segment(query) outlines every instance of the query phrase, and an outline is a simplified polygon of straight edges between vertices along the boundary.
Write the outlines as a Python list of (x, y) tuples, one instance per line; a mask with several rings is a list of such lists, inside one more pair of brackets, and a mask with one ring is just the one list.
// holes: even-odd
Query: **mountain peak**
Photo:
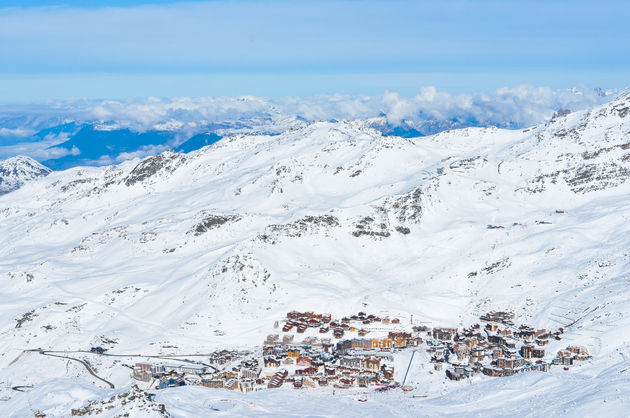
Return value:
[(35, 179), (46, 176), (51, 173), (51, 170), (30, 157), (20, 155), (4, 160), (0, 161), (0, 195), (2, 195), (18, 189), (24, 184)]

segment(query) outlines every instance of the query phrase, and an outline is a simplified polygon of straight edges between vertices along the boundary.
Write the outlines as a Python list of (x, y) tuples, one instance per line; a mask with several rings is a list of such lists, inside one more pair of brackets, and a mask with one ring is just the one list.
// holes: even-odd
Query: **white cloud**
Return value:
[[(59, 119), (102, 123), (98, 129), (128, 128), (135, 131), (144, 131), (152, 129), (181, 130), (187, 133), (205, 129), (210, 125), (252, 119), (276, 120), (288, 117), (302, 117), (309, 120), (348, 119), (373, 118), (383, 114), (391, 124), (399, 124), (403, 119), (420, 124), (425, 121), (456, 121), (519, 127), (535, 124), (547, 119), (559, 108), (578, 110), (605, 102), (610, 99), (588, 89), (570, 89), (553, 90), (549, 88), (521, 85), (511, 88), (503, 88), (487, 93), (463, 93), (455, 94), (438, 90), (434, 87), (422, 87), (415, 96), (405, 97), (394, 91), (387, 91), (377, 96), (351, 95), (322, 95), (302, 98), (292, 97), (273, 99), (247, 96), (239, 97), (181, 97), (164, 99), (151, 97), (145, 99), (60, 101), (23, 110), (39, 116), (33, 120), (42, 121), (41, 113)], [(21, 129), (27, 131), (32, 128), (27, 126)]]
[[(280, 129), (299, 117), (307, 120), (364, 119), (384, 116), (386, 121), (396, 126), (403, 121), (422, 132), (429, 133), (445, 128), (475, 125), (492, 125), (517, 128), (533, 125), (546, 120), (558, 109), (565, 108), (575, 111), (608, 101), (613, 95), (603, 95), (601, 91), (585, 89), (566, 89), (556, 90), (528, 85), (521, 85), (485, 93), (450, 93), (431, 87), (422, 87), (415, 96), (403, 96), (394, 90), (375, 96), (334, 94), (308, 97), (289, 97), (274, 99), (248, 96), (238, 97), (198, 97), (154, 98), (119, 100), (68, 100), (19, 107), (19, 115), (26, 116), (24, 126), (7, 128), (7, 132), (27, 133), (68, 121), (95, 123), (98, 130), (125, 129), (141, 132), (151, 130), (170, 130), (175, 133), (175, 144), (179, 144), (196, 133), (228, 127), (227, 132), (234, 132), (242, 127), (246, 130), (250, 128)], [(69, 151), (53, 147), (69, 138), (67, 133), (47, 136), (43, 141), (27, 141), (8, 146), (0, 146), (0, 158), (21, 154), (30, 155), (40, 160), (71, 154), (76, 155), (80, 150)], [(147, 148), (113, 157), (112, 162), (149, 155), (166, 149), (167, 144), (157, 144), (157, 148)], [(0, 110), (0, 128), (3, 120), (10, 120), (9, 114)]]
[(13, 137), (22, 138), (31, 136), (35, 134), (37, 130), (30, 129), (14, 128), (10, 128), (0, 127), (0, 137)]

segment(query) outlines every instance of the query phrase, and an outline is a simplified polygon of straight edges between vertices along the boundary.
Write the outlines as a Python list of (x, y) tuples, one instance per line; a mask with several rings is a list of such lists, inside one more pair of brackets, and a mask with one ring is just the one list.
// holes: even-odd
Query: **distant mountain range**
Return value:
[(78, 166), (100, 166), (119, 163), (132, 158), (144, 158), (171, 149), (177, 152), (189, 153), (216, 142), (227, 136), (246, 134), (278, 134), (303, 127), (315, 121), (366, 120), (368, 126), (385, 134), (408, 138), (432, 135), (446, 130), (476, 127), (520, 128), (551, 119), (556, 111), (578, 110), (593, 103), (604, 103), (613, 97), (613, 92), (568, 90), (548, 93), (543, 100), (536, 100), (537, 90), (517, 89), (513, 92), (498, 92), (491, 95), (449, 95), (428, 89), (423, 96), (405, 98), (389, 93), (381, 97), (327, 97), (273, 102), (265, 99), (248, 97), (215, 99), (211, 98), (153, 99), (126, 102), (106, 101), (85, 101), (36, 106), (0, 106), (0, 158), (21, 155), (30, 156), (54, 170), (62, 170)]

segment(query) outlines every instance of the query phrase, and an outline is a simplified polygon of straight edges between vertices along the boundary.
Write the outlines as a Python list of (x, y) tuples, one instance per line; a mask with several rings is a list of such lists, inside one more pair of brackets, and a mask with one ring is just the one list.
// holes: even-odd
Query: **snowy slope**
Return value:
[(48, 175), (52, 170), (42, 165), (30, 157), (22, 156), (17, 156), (4, 160), (0, 160), (0, 195), (5, 194), (18, 189), (25, 183), (44, 176)]
[[(589, 111), (568, 114), (543, 125), (525, 130), (469, 128), (411, 140), (383, 135), (363, 122), (320, 122), (290, 130), (278, 136), (233, 136), (190, 154), (167, 153), (117, 166), (75, 168), (31, 182), (9, 196), (0, 197), (0, 382), (48, 388), (56, 377), (78, 377), (77, 386), (91, 377), (79, 365), (56, 363), (23, 349), (88, 350), (90, 346), (100, 345), (121, 353), (209, 352), (218, 348), (259, 346), (273, 323), (291, 309), (332, 312), (335, 316), (365, 310), (383, 312), (407, 319), (412, 315), (433, 325), (460, 327), (474, 323), (479, 315), (493, 309), (514, 311), (522, 322), (549, 329), (565, 326), (564, 342), (585, 345), (594, 358), (569, 378), (562, 374), (515, 376), (504, 380), (483, 380), (471, 386), (446, 385), (442, 375), (429, 378), (420, 368), (412, 372), (411, 382), (426, 387), (431, 415), (443, 413), (447, 405), (453, 412), (489, 413), (501, 406), (491, 391), (498, 390), (509, 400), (510, 385), (525, 389), (535, 384), (565, 398), (567, 386), (577, 392), (569, 397), (578, 402), (600, 392), (625, 390), (625, 400), (601, 405), (598, 398), (587, 405), (607, 407), (612, 413), (627, 405), (628, 388), (618, 383), (621, 376), (627, 380), (630, 350), (630, 95)], [(96, 364), (103, 376), (118, 386), (130, 385), (128, 371), (121, 364)], [(382, 407), (404, 416), (397, 399), (384, 397)], [(168, 392), (160, 395), (173, 411), (184, 406)], [(533, 407), (547, 402), (529, 393), (522, 402)], [(199, 388), (184, 388), (179, 399), (195, 398)], [(319, 398), (300, 400), (316, 413)], [(560, 403), (550, 414), (571, 411), (571, 404)], [(0, 406), (11, 412), (20, 401), (16, 397)], [(464, 403), (463, 399), (488, 398), (488, 403)], [(282, 400), (296, 396), (285, 392), (272, 395)], [(591, 379), (602, 384), (588, 387), (582, 381)]]

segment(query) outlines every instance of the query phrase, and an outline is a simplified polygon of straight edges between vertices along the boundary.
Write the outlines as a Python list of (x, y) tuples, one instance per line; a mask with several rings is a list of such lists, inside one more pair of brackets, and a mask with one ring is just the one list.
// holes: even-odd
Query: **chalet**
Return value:
[(392, 340), (388, 338), (384, 338), (382, 339), (372, 339), (372, 348), (392, 348), (393, 344)]
[(506, 324), (510, 324), (512, 319), (514, 318), (514, 314), (509, 312), (497, 311), (499, 312), (493, 311), (481, 316), (480, 319), (486, 322), (498, 322)]
[(372, 357), (368, 357), (370, 358), (366, 358), (361, 361), (361, 368), (377, 371), (380, 369), (381, 364), (381, 360), (378, 358)]
[(588, 351), (586, 348), (578, 346), (568, 346), (567, 349), (568, 352), (575, 354), (584, 355), (588, 356)]
[(303, 314), (299, 312), (295, 311), (290, 311), (292, 312), (287, 313), (287, 318), (293, 319), (297, 319), (302, 317)]
[(434, 328), (432, 334), (434, 339), (445, 341), (449, 341), (453, 339), (453, 336), (457, 333), (457, 329), (449, 328)]
[(392, 367), (382, 366), (381, 370), (385, 379), (392, 380), (394, 377), (394, 370)]
[(523, 339), (531, 339), (535, 336), (535, 332), (532, 328), (525, 326), (521, 326), (520, 328), (519, 326), (518, 336)]
[(412, 329), (415, 332), (427, 332), (429, 331), (429, 327), (424, 325), (416, 325), (418, 326), (413, 326)]
[(505, 338), (499, 335), (488, 335), (488, 339), (487, 337), (488, 342), (492, 344), (501, 345), (505, 344)]
[(200, 385), (205, 387), (212, 388), (220, 388), (218, 389), (224, 388), (225, 384), (225, 380), (221, 379), (203, 379), (200, 383)]
[(521, 356), (526, 359), (529, 359), (533, 357), (533, 353), (534, 347), (533, 345), (523, 345), (521, 348)]
[(308, 368), (300, 369), (296, 369), (295, 374), (298, 375), (302, 375), (300, 376), (306, 375), (311, 376), (316, 374), (317, 373), (317, 369), (313, 367), (306, 367)]
[(310, 378), (307, 377), (303, 379), (303, 385), (308, 388), (315, 388), (316, 386), (316, 385), (315, 381)]
[(143, 362), (145, 363), (136, 363), (135, 367), (134, 368), (140, 371), (148, 372), (152, 371), (151, 370), (152, 365), (149, 363)]
[(423, 341), (421, 337), (414, 337), (407, 339), (406, 346), (409, 347), (414, 346), (418, 346)]
[(287, 370), (283, 370), (274, 374), (270, 380), (267, 386), (270, 389), (274, 388), (278, 388), (282, 386), (284, 382), (288, 375), (288, 371)]
[(361, 367), (361, 359), (358, 357), (353, 357), (345, 356), (347, 357), (342, 357), (340, 360), (340, 365), (343, 366), (353, 368), (357, 368)]
[(296, 348), (292, 348), (287, 351), (287, 356), (291, 358), (298, 358), (300, 355), (300, 350)]
[(310, 366), (312, 363), (312, 359), (306, 356), (301, 356), (296, 359), (296, 364), (299, 366)]
[(229, 390), (239, 390), (240, 392), (240, 387), (238, 379), (228, 379), (225, 384), (225, 388)]
[(399, 324), (400, 322), (401, 321), (397, 318), (395, 318), (391, 320), (391, 323), (394, 324)]
[(318, 380), (319, 387), (320, 386), (327, 386), (328, 384), (328, 379), (324, 377), (320, 377)]
[(456, 381), (464, 379), (470, 376), (471, 372), (471, 370), (464, 367), (458, 366), (457, 366), (452, 369), (447, 369), (446, 372), (446, 376), (451, 380), (456, 380)]
[(537, 363), (537, 364), (524, 368), (526, 371), (529, 367), (532, 370), (546, 372), (550, 371), (551, 367), (551, 364), (549, 363)]
[(164, 378), (160, 379), (159, 387), (163, 388), (172, 387), (182, 386), (186, 386), (186, 382), (181, 378), (177, 378), (174, 377), (170, 378)]
[(273, 357), (265, 357), (264, 359), (264, 363), (265, 367), (274, 367), (272, 368), (278, 367), (280, 366), (280, 362), (277, 358)]
[(356, 338), (352, 340), (351, 341), (350, 347), (353, 349), (368, 349), (372, 348), (372, 340), (368, 339), (360, 339)]
[(405, 332), (396, 332), (390, 331), (388, 334), (388, 338), (392, 339), (392, 340), (397, 338), (404, 339), (409, 339), (412, 337), (411, 333)]
[(245, 393), (249, 393), (253, 391), (254, 389), (254, 381), (252, 380), (241, 380), (238, 387), (241, 392)]
[(475, 347), (471, 350), (471, 354), (470, 361), (473, 362), (478, 362), (483, 361), (486, 355), (485, 348), (481, 347)]
[(497, 366), (498, 367), (502, 369), (508, 368), (510, 369), (514, 369), (522, 366), (525, 365), (525, 360), (522, 358), (517, 358), (498, 358), (495, 362)]
[(256, 379), (260, 375), (260, 371), (259, 369), (241, 368), (240, 374), (241, 378), (248, 379)]
[(349, 350), (352, 349), (352, 340), (344, 340), (337, 343), (337, 351), (341, 353), (344, 353)]
[(134, 379), (146, 382), (150, 381), (153, 377), (153, 376), (150, 372), (143, 370), (135, 368), (133, 373), (133, 377)]
[(371, 376), (367, 375), (360, 375), (357, 380), (358, 384), (358, 386), (363, 387), (368, 387), (370, 383), (371, 379)]
[(505, 338), (503, 342), (503, 346), (504, 345), (506, 349), (516, 349), (517, 341), (511, 338)]
[(496, 368), (492, 367), (484, 367), (482, 371), (483, 375), (494, 377), (498, 377), (503, 376), (503, 369)]
[(553, 359), (552, 363), (555, 365), (568, 366), (573, 365), (574, 360), (573, 357), (558, 357), (554, 359)]
[(545, 354), (545, 350), (543, 349), (537, 348), (533, 348), (531, 351), (531, 356), (534, 358), (543, 358)]

